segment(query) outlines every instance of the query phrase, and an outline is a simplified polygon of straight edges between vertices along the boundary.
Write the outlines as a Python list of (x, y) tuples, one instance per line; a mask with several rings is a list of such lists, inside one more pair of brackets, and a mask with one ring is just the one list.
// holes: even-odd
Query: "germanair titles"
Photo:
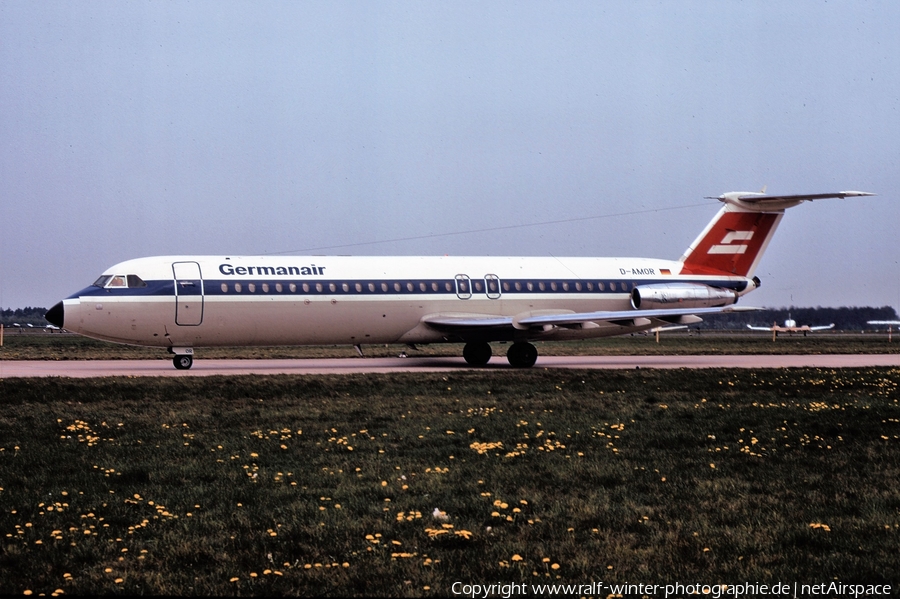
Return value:
[(220, 264), (219, 269), (220, 273), (224, 275), (239, 275), (244, 276), (248, 275), (267, 276), (287, 276), (291, 275), (306, 276), (323, 275), (325, 268), (314, 264), (307, 266), (234, 266), (230, 264)]

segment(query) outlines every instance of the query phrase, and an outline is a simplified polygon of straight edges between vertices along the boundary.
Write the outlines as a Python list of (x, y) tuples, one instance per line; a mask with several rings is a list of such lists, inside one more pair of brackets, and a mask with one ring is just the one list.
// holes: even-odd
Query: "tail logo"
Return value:
[(733, 241), (748, 241), (752, 239), (754, 232), (752, 231), (730, 231), (725, 235), (720, 244), (710, 246), (706, 254), (726, 254), (728, 255), (743, 254), (748, 250), (748, 244), (732, 244)]

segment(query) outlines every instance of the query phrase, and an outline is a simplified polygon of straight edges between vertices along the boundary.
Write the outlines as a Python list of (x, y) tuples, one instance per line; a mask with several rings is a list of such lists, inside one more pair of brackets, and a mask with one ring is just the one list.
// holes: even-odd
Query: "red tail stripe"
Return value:
[(712, 227), (684, 261), (683, 274), (709, 274), (724, 273), (744, 276), (748, 275), (760, 251), (764, 248), (773, 228), (777, 224), (780, 213), (725, 212)]

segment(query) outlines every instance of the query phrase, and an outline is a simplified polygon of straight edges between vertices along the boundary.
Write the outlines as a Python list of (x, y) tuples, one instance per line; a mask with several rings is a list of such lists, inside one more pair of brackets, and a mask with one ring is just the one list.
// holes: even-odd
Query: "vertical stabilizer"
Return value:
[(769, 212), (746, 212), (733, 209), (731, 205), (725, 205), (687, 250), (681, 259), (684, 265), (682, 274), (714, 274), (725, 273), (742, 276), (751, 276), (783, 216), (783, 211)]
[(784, 215), (784, 210), (806, 201), (830, 198), (839, 198), (875, 195), (867, 192), (844, 191), (832, 193), (779, 196), (768, 196), (762, 193), (742, 192), (731, 192), (718, 197), (725, 205), (681, 257), (683, 274), (719, 274), (724, 273), (742, 276), (752, 276), (777, 227)]

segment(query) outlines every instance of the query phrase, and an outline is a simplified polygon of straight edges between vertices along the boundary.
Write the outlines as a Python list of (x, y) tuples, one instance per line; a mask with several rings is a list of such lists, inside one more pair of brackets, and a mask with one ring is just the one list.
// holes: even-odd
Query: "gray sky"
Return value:
[(89, 284), (114, 262), (147, 255), (285, 253), (407, 255), (643, 256), (677, 259), (720, 206), (702, 197), (768, 186), (769, 193), (810, 193), (850, 189), (876, 192), (878, 197), (816, 202), (789, 210), (757, 272), (764, 284), (743, 303), (765, 306), (891, 305), (900, 309), (900, 205), (896, 196), (900, 174), (900, 3), (851, 1), (517, 2), (38, 2), (0, 1), (0, 307), (48, 306)]

